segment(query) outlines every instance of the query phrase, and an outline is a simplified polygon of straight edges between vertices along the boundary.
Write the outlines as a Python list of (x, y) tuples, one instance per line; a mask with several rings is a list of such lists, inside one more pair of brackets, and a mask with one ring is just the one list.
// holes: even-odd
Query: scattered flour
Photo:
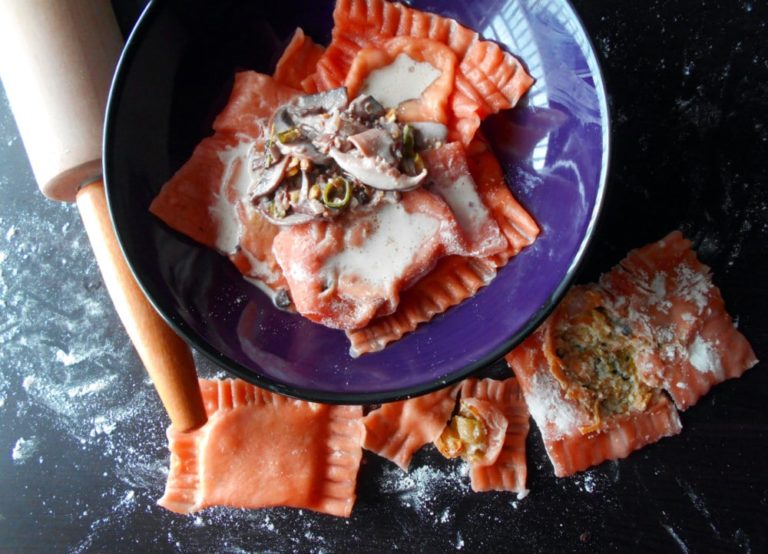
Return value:
[(711, 344), (700, 336), (697, 335), (689, 348), (688, 353), (690, 363), (699, 371), (705, 373), (711, 373), (722, 374), (723, 370), (720, 359), (717, 355), (715, 350)]
[(592, 471), (586, 471), (583, 476), (583, 486), (585, 491), (589, 493), (594, 493), (596, 486), (596, 477)]
[[(407, 473), (394, 466), (385, 468), (380, 483), (381, 494), (397, 496), (403, 505), (414, 510), (420, 515), (435, 516), (436, 506), (440, 501), (441, 496), (458, 491), (462, 493), (469, 493), (469, 480), (467, 467), (465, 463), (458, 461), (446, 467), (438, 467), (431, 464), (412, 469)], [(450, 511), (446, 508), (439, 511), (439, 521), (450, 521)]]
[(666, 294), (666, 275), (663, 273), (657, 273), (654, 277), (651, 286), (652, 294), (653, 292), (652, 301), (657, 302), (665, 298)]
[(87, 350), (82, 350), (78, 351), (74, 350), (67, 352), (60, 349), (57, 350), (55, 355), (56, 361), (66, 366), (71, 366), (90, 359), (95, 355), (97, 355), (104, 349), (103, 345), (93, 345), (93, 347)]
[(675, 269), (676, 285), (674, 294), (684, 300), (693, 302), (696, 306), (700, 315), (707, 305), (710, 292), (713, 287), (709, 274), (705, 272), (700, 272), (694, 271), (688, 264), (681, 264)]
[(686, 543), (680, 536), (676, 530), (670, 525), (662, 523), (662, 526), (667, 532), (678, 546), (683, 554), (688, 554), (690, 551)]
[(93, 380), (81, 385), (77, 385), (67, 389), (66, 393), (71, 398), (75, 398), (89, 395), (103, 390), (109, 387), (112, 381), (116, 379), (116, 375), (107, 375), (105, 377)]
[(29, 439), (19, 438), (16, 442), (11, 452), (11, 458), (15, 464), (22, 464), (35, 454), (37, 450), (37, 440), (35, 436), (31, 436)]
[(570, 434), (578, 426), (584, 424), (583, 417), (572, 403), (564, 401), (559, 385), (549, 371), (535, 373), (532, 382), (531, 391), (525, 393), (525, 399), (530, 413), (536, 422), (543, 436), (547, 439), (555, 440)]
[(100, 434), (109, 435), (114, 431), (118, 424), (114, 421), (111, 421), (104, 416), (100, 415), (93, 419), (93, 427), (89, 434), (90, 438)]

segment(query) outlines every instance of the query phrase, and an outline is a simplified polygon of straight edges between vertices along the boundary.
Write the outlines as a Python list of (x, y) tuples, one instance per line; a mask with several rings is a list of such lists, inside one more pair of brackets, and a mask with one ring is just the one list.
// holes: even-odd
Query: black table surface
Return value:
[[(768, 547), (768, 377), (764, 361), (738, 379), (720, 385), (682, 416), (683, 433), (638, 451), (625, 460), (605, 463), (575, 477), (555, 479), (534, 425), (528, 440), (530, 495), (522, 500), (505, 493), (472, 494), (461, 463), (444, 461), (429, 448), (418, 454), (407, 476), (389, 463), (366, 453), (359, 477), (358, 500), (350, 520), (284, 508), (250, 511), (215, 509), (184, 518), (154, 505), (162, 493), (168, 462), (165, 437), (167, 418), (118, 321), (102, 283), (75, 207), (46, 201), (37, 190), (4, 93), (0, 97), (0, 550), (95, 551), (379, 551), (398, 550), (647, 551), (766, 551)], [(768, 358), (768, 40), (768, 4), (761, 0), (617, 0), (601, 2), (578, 0), (574, 3), (595, 43), (606, 74), (613, 128), (613, 155), (604, 215), (578, 281), (589, 282), (622, 258), (627, 251), (657, 239), (677, 227), (693, 240), (702, 260), (711, 266), (729, 309), (760, 358)], [(123, 29), (129, 29), (144, 2), (140, 0), (114, 2)], [(203, 376), (221, 375), (217, 368), (198, 358)]]

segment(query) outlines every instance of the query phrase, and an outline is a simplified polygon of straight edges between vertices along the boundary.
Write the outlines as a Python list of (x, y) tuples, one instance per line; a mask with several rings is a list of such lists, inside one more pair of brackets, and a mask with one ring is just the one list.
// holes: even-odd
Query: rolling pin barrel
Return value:
[(122, 321), (153, 381), (176, 429), (187, 430), (199, 427), (206, 419), (191, 352), (186, 344), (167, 326), (147, 300), (132, 275), (119, 247), (108, 213), (101, 176), (102, 130), (107, 99), (113, 72), (122, 47), (122, 39), (109, 0), (0, 0), (0, 73), (38, 184), (43, 194), (52, 199), (77, 203), (108, 290)]
[(62, 1), (58, 0), (0, 0), (0, 73), (37, 181), (43, 193), (51, 199), (73, 202), (80, 184), (99, 177), (101, 172), (102, 127), (111, 78), (122, 47), (122, 39), (109, 0)]

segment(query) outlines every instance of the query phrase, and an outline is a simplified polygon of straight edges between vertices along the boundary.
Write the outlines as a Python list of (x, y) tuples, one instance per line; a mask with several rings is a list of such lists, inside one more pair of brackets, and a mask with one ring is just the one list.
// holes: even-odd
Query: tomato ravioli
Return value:
[(249, 71), (237, 73), (229, 102), (213, 123), (214, 134), (201, 142), (186, 163), (169, 179), (149, 208), (169, 226), (228, 256), (244, 275), (256, 281), (280, 307), (291, 307), (310, 320), (348, 333), (352, 356), (380, 350), (441, 312), (475, 294), (513, 256), (536, 239), (540, 228), (509, 191), (501, 168), (477, 129), (483, 117), (514, 106), (534, 82), (517, 59), (454, 21), (394, 3), (370, 0), (339, 1), (335, 7), (332, 41), (324, 50), (298, 29), (277, 64), (273, 77)]
[(631, 252), (617, 266), (601, 277), (600, 283), (572, 288), (548, 320), (528, 339), (505, 357), (520, 382), (530, 412), (539, 428), (557, 476), (569, 475), (606, 460), (622, 458), (645, 445), (682, 431), (677, 409), (688, 409), (715, 384), (738, 376), (758, 362), (746, 338), (735, 328), (709, 270), (696, 257), (688, 240), (677, 230), (661, 240)]
[[(276, 505), (295, 506), (348, 518), (355, 502), (355, 486), (363, 449), (376, 453), (407, 471), (416, 451), (432, 442), (444, 456), (468, 461), (472, 491), (515, 491), (520, 498), (528, 494), (525, 446), (531, 413), (558, 477), (567, 476), (607, 460), (626, 457), (637, 449), (683, 430), (677, 408), (688, 409), (715, 384), (740, 375), (758, 361), (745, 338), (734, 327), (707, 267), (697, 260), (689, 241), (676, 231), (661, 240), (632, 252), (597, 283), (574, 287), (540, 328), (506, 357), (516, 376), (501, 380), (472, 378), (422, 396), (375, 407), (365, 414), (362, 406), (326, 406), (285, 398), (239, 381), (200, 381), (209, 421), (202, 428), (184, 433), (168, 429), (171, 464), (165, 494), (159, 503), (170, 510), (186, 514), (214, 505), (256, 508)], [(456, 270), (459, 256), (442, 260), (453, 265), (440, 271)]]

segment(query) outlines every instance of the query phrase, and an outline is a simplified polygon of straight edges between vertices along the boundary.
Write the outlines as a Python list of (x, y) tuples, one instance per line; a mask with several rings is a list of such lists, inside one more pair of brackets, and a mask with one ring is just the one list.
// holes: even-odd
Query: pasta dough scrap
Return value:
[(158, 503), (169, 510), (186, 514), (214, 506), (253, 508), (288, 505), (348, 518), (355, 502), (356, 479), (362, 456), (360, 430), (361, 407), (323, 405), (292, 399), (268, 392), (239, 380), (200, 380), (200, 386), (209, 420), (202, 428), (188, 432), (179, 432), (170, 427), (168, 433), (171, 462), (165, 493)]
[(362, 419), (363, 433), (363, 447), (393, 462), (406, 471), (415, 452), (425, 445), (436, 440), (442, 431), (454, 408), (458, 387), (452, 386), (415, 398), (386, 404), (371, 412)]

